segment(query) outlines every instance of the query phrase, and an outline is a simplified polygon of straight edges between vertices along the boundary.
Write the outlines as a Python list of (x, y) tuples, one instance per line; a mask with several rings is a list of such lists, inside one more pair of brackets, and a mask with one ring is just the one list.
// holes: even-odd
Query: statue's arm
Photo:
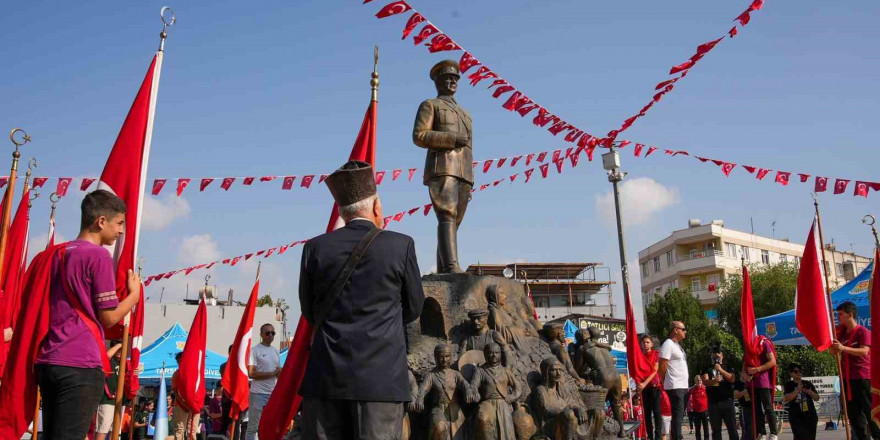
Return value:
[(512, 403), (520, 398), (523, 390), (520, 384), (515, 375), (508, 371), (507, 374), (510, 388), (512, 389), (508, 402), (508, 403)]
[(448, 132), (434, 131), (434, 107), (430, 100), (426, 100), (421, 103), (418, 109), (415, 120), (413, 130), (413, 140), (414, 144), (422, 148), (441, 149), (454, 149), (456, 141), (458, 135), (453, 132)]

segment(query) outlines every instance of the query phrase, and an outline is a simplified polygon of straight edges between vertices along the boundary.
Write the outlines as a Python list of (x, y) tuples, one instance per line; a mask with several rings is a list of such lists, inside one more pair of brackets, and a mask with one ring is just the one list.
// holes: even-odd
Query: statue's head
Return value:
[(501, 363), (502, 357), (502, 350), (500, 346), (496, 343), (492, 342), (493, 343), (486, 344), (483, 350), (487, 365), (493, 366)]
[(546, 323), (543, 327), (543, 331), (546, 338), (550, 341), (556, 340), (563, 341), (564, 339), (564, 328), (562, 324), (556, 323)]
[(460, 77), (459, 64), (456, 60), (445, 60), (436, 64), (430, 71), (430, 77), (435, 84), (439, 96), (453, 96), (457, 89), (457, 84)]
[(601, 335), (600, 330), (596, 327), (592, 326), (587, 329), (589, 333), (590, 339), (595, 341), (599, 339)]
[(434, 348), (435, 363), (439, 369), (445, 369), (450, 367), (452, 363), (452, 350), (450, 345), (446, 343), (440, 343)]
[(564, 370), (561, 364), (556, 357), (547, 357), (541, 362), (540, 367), (541, 373), (547, 386), (553, 386), (562, 380)]
[(579, 329), (575, 334), (575, 340), (577, 345), (582, 345), (587, 341), (591, 339), (588, 330), (584, 329)]
[(503, 306), (506, 301), (506, 296), (503, 292), (498, 285), (490, 285), (487, 289), (486, 294), (487, 302), (490, 304), (495, 304), (499, 306)]
[(471, 309), (473, 310), (468, 311), (468, 316), (474, 328), (478, 333), (482, 333), (486, 329), (488, 325), (488, 310), (484, 308)]

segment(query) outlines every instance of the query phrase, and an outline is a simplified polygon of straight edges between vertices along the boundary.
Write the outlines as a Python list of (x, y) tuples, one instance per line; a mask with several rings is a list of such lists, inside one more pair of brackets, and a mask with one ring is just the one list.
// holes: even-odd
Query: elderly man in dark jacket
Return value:
[(316, 330), (300, 393), (303, 397), (303, 436), (304, 440), (323, 439), (398, 439), (401, 433), (405, 402), (410, 401), (404, 325), (418, 318), (425, 300), (412, 237), (381, 229), (382, 207), (377, 195), (372, 167), (368, 163), (351, 161), (329, 176), (326, 182), (338, 205), (341, 217), (347, 226), (309, 240), (303, 249), (299, 293), (303, 316)]

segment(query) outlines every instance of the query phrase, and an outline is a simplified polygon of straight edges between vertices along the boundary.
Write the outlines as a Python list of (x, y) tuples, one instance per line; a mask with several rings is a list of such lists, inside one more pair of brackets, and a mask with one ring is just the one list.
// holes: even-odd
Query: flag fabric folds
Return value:
[[(291, 420), (299, 408), (302, 399), (298, 392), (306, 370), (309, 350), (312, 338), (313, 328), (304, 318), (300, 317), (286, 362), (283, 367), (275, 388), (263, 410), (260, 421), (259, 436), (260, 440), (280, 440)], [(375, 167), (377, 109), (377, 101), (372, 100), (369, 105), (348, 160), (356, 160), (369, 163)], [(330, 232), (345, 225), (338, 214), (338, 206), (334, 203), (327, 229)]]
[(248, 360), (250, 355), (251, 339), (256, 303), (258, 298), (259, 280), (257, 280), (253, 288), (240, 322), (225, 369), (222, 374), (222, 388), (229, 398), (231, 402), (230, 416), (233, 420), (237, 420), (242, 412), (248, 408), (249, 404)]
[(819, 351), (824, 351), (832, 345), (833, 329), (829, 311), (827, 294), (818, 235), (817, 221), (815, 217), (807, 239), (798, 274), (795, 302), (795, 317), (796, 326), (806, 339)]
[(626, 328), (626, 349), (629, 374), (637, 383), (641, 383), (654, 372), (654, 367), (642, 350), (639, 344), (639, 338), (636, 330), (636, 326), (633, 308), (629, 292), (626, 292), (625, 298)]
[(178, 368), (177, 395), (179, 404), (190, 413), (199, 413), (204, 406), (205, 392), (205, 379), (204, 375), (206, 350), (207, 318), (207, 311), (204, 298), (201, 298), (195, 317), (189, 331), (186, 343), (181, 356)]
[(136, 396), (139, 389), (139, 368), (141, 351), (143, 343), (144, 325), (145, 319), (144, 315), (145, 287), (143, 283), (141, 285), (141, 294), (136, 308), (132, 314), (131, 325), (130, 329), (131, 345), (130, 362), (131, 368), (127, 369), (124, 389), (127, 398), (133, 400)]
[[(10, 227), (6, 232), (8, 235), (7, 244), (3, 266), (2, 293), (0, 293), (0, 330), (8, 328), (15, 328), (21, 303), (21, 290), (23, 286), (26, 264), (29, 221), (28, 217), (30, 197), (29, 189), (23, 195), (14, 218)], [(5, 363), (9, 348), (9, 344), (0, 341), (0, 373)], [(11, 193), (6, 195), (11, 197)]]
[[(871, 360), (871, 393), (872, 397), (871, 414), (871, 419), (869, 423), (874, 423), (880, 426), (880, 354), (875, 354)], [(870, 302), (871, 318), (873, 323), (880, 322), (880, 270), (876, 267), (880, 261), (880, 248), (875, 248), (874, 259), (874, 266), (871, 284)], [(872, 331), (871, 342), (873, 347), (880, 347), (880, 332), (876, 331)]]
[[(761, 365), (761, 355), (765, 344), (769, 346), (771, 351), (775, 354), (775, 348), (773, 344), (766, 336), (758, 335), (756, 320), (754, 313), (753, 298), (750, 279), (747, 267), (743, 265), (742, 295), (741, 293), (741, 325), (744, 347), (744, 351), (743, 362), (745, 367), (757, 367)], [(775, 389), (777, 368), (775, 366), (770, 373), (771, 383), (771, 389)]]

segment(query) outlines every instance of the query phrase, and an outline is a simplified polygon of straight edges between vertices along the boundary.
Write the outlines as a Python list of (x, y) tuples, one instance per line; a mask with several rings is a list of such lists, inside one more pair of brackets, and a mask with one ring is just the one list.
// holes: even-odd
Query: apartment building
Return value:
[[(653, 298), (671, 288), (687, 289), (695, 295), (707, 311), (720, 301), (717, 288), (727, 276), (741, 273), (742, 257), (747, 264), (766, 265), (785, 263), (799, 264), (805, 245), (779, 239), (769, 238), (725, 227), (722, 219), (703, 224), (698, 219), (691, 219), (686, 229), (679, 230), (639, 252), (639, 267), (643, 303), (646, 308)], [(826, 265), (832, 289), (852, 279), (871, 262), (870, 258), (835, 249), (834, 245), (826, 245)]]

